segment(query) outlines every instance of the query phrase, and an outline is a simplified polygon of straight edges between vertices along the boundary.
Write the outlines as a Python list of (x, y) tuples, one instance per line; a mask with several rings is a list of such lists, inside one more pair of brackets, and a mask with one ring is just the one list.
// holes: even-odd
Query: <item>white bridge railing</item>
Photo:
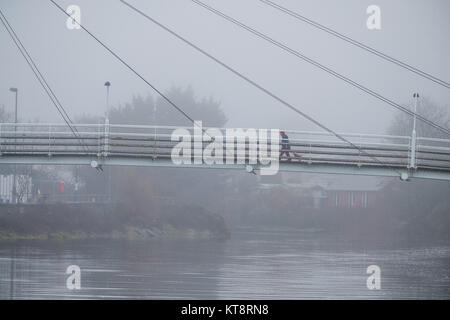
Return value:
[[(181, 127), (167, 126), (121, 125), (104, 123), (98, 124), (73, 124), (76, 136), (66, 124), (20, 123), (0, 123), (0, 157), (34, 157), (38, 156), (59, 157), (68, 157), (72, 156), (96, 158), (111, 158), (118, 157), (160, 159), (165, 158), (170, 160), (172, 147), (179, 142), (171, 140), (172, 131)], [(450, 139), (424, 138), (417, 138), (416, 152), (414, 166), (410, 168), (411, 150), (411, 137), (367, 134), (341, 133), (342, 136), (364, 151), (358, 150), (327, 132), (291, 131), (285, 130), (289, 137), (291, 154), (296, 151), (302, 158), (282, 158), (281, 162), (285, 161), (312, 164), (326, 164), (391, 167), (414, 169), (422, 169), (442, 171), (450, 171)], [(242, 145), (235, 142), (234, 148), (245, 148), (244, 161), (248, 161), (249, 141)], [(183, 127), (191, 133), (190, 139), (194, 139), (193, 127)], [(205, 141), (200, 146), (203, 150), (209, 142)], [(225, 136), (225, 129), (220, 129)], [(222, 154), (226, 157), (226, 149)]]

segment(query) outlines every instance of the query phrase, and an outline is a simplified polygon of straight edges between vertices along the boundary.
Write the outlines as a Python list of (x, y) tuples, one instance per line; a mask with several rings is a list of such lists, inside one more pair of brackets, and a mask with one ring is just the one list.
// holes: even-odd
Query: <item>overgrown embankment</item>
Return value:
[(404, 209), (400, 210), (394, 208), (383, 210), (379, 208), (324, 208), (320, 209), (302, 208), (286, 212), (262, 211), (255, 210), (242, 221), (244, 225), (256, 225), (287, 226), (304, 231), (322, 231), (331, 234), (338, 234), (349, 238), (374, 237), (378, 238), (385, 237), (401, 236), (412, 239), (450, 240), (450, 206), (444, 203), (435, 206), (434, 210), (420, 212)]
[(158, 209), (162, 212), (156, 215), (149, 209), (142, 209), (138, 212), (127, 210), (125, 206), (120, 204), (102, 204), (98, 203), (74, 204), (21, 204), (17, 205), (5, 204), (0, 204), (0, 240), (15, 239), (72, 239), (105, 238), (143, 239), (164, 238), (229, 238), (229, 229), (223, 217), (196, 206), (184, 206), (166, 205)]

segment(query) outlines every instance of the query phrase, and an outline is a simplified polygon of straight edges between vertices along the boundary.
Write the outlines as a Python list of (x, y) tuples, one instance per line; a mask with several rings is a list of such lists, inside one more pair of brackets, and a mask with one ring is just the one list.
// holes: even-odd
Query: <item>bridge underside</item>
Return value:
[[(178, 165), (173, 163), (170, 158), (156, 158), (104, 157), (49, 156), (6, 156), (0, 156), (0, 164), (31, 165), (86, 165), (91, 166), (94, 160), (100, 167), (115, 166), (134, 166), (145, 167), (149, 166), (160, 167), (189, 168), (216, 169), (235, 169), (244, 170), (248, 169), (246, 164), (184, 164)], [(416, 178), (424, 179), (445, 180), (450, 181), (450, 171), (441, 171), (422, 168), (415, 170), (409, 170), (403, 167), (394, 168), (390, 168), (372, 165), (366, 165), (358, 166), (354, 164), (346, 164), (295, 162), (291, 162), (282, 160), (279, 164), (279, 171), (331, 174), (359, 175), (389, 177)], [(255, 171), (260, 171), (260, 165), (251, 165)]]

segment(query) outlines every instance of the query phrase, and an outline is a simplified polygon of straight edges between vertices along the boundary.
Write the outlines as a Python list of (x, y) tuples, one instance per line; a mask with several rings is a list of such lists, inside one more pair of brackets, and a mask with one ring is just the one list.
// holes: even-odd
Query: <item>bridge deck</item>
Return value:
[[(243, 168), (250, 163), (256, 170), (261, 168), (261, 164), (252, 162), (252, 150), (260, 151), (263, 147), (258, 130), (255, 140), (235, 141), (231, 144), (226, 144), (224, 139), (220, 150), (216, 149), (215, 160), (222, 158), (222, 163), (206, 164), (203, 160), (203, 154), (210, 144), (210, 136), (200, 131), (200, 135), (192, 127), (150, 126), (90, 124), (74, 125), (77, 136), (73, 134), (67, 126), (60, 124), (22, 124), (0, 123), (0, 163), (33, 164), (88, 164), (93, 160), (102, 165), (124, 165), (169, 166), (212, 168)], [(406, 136), (371, 135), (367, 134), (341, 134), (363, 151), (357, 149), (329, 134), (322, 132), (286, 131), (290, 141), (290, 158), (282, 157), (280, 161), (280, 170), (350, 174), (361, 174), (391, 176), (399, 176), (402, 172), (414, 177), (450, 180), (450, 139), (417, 138), (415, 165), (410, 168), (411, 150), (411, 138)], [(175, 129), (184, 129), (187, 134), (179, 137), (191, 142), (191, 164), (175, 164), (172, 160), (172, 153), (179, 140), (173, 141), (172, 134)], [(227, 129), (217, 129), (225, 137)], [(215, 142), (222, 140), (215, 137)], [(301, 157), (294, 157), (294, 152)], [(233, 164), (226, 161), (232, 159)], [(267, 149), (271, 151), (270, 144)]]

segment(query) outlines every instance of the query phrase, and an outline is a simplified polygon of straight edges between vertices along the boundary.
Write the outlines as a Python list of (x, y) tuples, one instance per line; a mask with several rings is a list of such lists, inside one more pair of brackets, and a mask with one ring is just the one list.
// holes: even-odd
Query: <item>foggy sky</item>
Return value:
[[(331, 128), (343, 132), (384, 133), (392, 116), (399, 111), (214, 15), (188, 0), (129, 0), (129, 2), (164, 24)], [(173, 86), (192, 86), (199, 98), (211, 96), (219, 101), (229, 119), (228, 126), (284, 128), (302, 130), (307, 129), (320, 130), (313, 125), (153, 24), (118, 1), (57, 0), (64, 9), (73, 4), (81, 6), (81, 23), (114, 50), (155, 86), (164, 91)], [(82, 30), (69, 30), (66, 26), (67, 17), (48, 1), (21, 0), (17, 1), (0, 0), (1, 8), (71, 117), (83, 114), (103, 114), (105, 110), (105, 81), (111, 81), (110, 105), (117, 106), (130, 101), (133, 95), (157, 94)], [(280, 4), (392, 56), (450, 82), (450, 18), (450, 2), (446, 0), (341, 0), (300, 1), (292, 0), (273, 0)], [(409, 103), (412, 99), (412, 93), (416, 91), (449, 108), (450, 90), (444, 88), (290, 17), (256, 0), (202, 0), (210, 5), (264, 33), (398, 103)], [(13, 111), (14, 95), (8, 90), (10, 86), (19, 87), (19, 120), (63, 122), (4, 28), (0, 24), (0, 104)], [(381, 7), (382, 29), (373, 31), (366, 28), (366, 7), (372, 3)]]

